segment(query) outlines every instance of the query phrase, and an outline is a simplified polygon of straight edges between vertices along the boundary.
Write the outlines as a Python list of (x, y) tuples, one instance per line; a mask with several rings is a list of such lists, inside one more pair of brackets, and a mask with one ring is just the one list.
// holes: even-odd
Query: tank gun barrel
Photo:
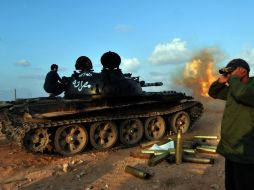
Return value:
[(143, 82), (142, 84), (141, 82), (141, 87), (145, 87), (156, 86), (161, 86), (164, 84), (161, 82), (147, 83)]

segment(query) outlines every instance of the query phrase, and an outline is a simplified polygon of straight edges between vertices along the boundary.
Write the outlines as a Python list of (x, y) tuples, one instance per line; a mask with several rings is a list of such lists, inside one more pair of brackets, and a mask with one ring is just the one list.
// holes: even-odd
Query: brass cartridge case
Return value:
[(138, 168), (137, 168), (127, 165), (125, 168), (125, 172), (126, 172), (133, 175), (134, 176), (144, 179), (149, 179), (147, 178), (151, 177), (151, 175), (143, 170)]
[(177, 135), (176, 143), (175, 158), (176, 164), (181, 164), (182, 162), (182, 151), (183, 153), (182, 146), (182, 132), (181, 128), (178, 128)]
[(217, 147), (216, 145), (200, 145), (202, 146), (197, 146), (200, 147), (210, 149), (215, 149), (216, 151)]
[(172, 151), (175, 152), (175, 149), (171, 149), (167, 150), (141, 150), (141, 153), (145, 154), (149, 154), (160, 155), (166, 152), (167, 152), (171, 153)]
[(188, 155), (184, 155), (183, 157), (183, 161), (186, 162), (196, 163), (207, 164), (214, 164), (214, 159), (212, 158), (204, 158), (196, 157)]
[(184, 148), (183, 151), (185, 153), (191, 154), (195, 154), (196, 152), (196, 150), (194, 149), (190, 149)]
[[(182, 151), (184, 153), (191, 154), (195, 154), (196, 152), (196, 150), (195, 149), (191, 149), (183, 148)], [(171, 149), (169, 150), (170, 154), (171, 155), (175, 155), (175, 149)], [(156, 153), (155, 152), (155, 154), (156, 154)]]
[(217, 140), (218, 138), (218, 136), (195, 136), (192, 138), (197, 139), (213, 140)]
[(169, 158), (170, 152), (168, 151), (166, 152), (165, 152), (159, 155), (152, 157), (148, 160), (148, 166), (154, 166), (166, 159), (168, 156)]
[(216, 149), (212, 148), (202, 147), (204, 146), (199, 146), (195, 148), (197, 149), (196, 150), (201, 153), (210, 153), (215, 154), (216, 153)]
[(155, 150), (141, 150), (141, 153), (146, 154), (154, 154)]

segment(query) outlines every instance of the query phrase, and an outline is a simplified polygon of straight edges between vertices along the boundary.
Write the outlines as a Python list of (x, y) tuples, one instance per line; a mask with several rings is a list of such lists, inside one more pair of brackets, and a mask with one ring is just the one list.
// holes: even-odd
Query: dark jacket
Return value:
[(61, 84), (57, 81), (61, 81), (61, 79), (56, 71), (52, 70), (48, 72), (45, 79), (44, 86), (45, 91), (49, 93), (54, 93), (56, 90), (56, 88), (58, 92), (58, 89), (60, 85)]
[(221, 84), (216, 81), (211, 85), (209, 91), (209, 95), (214, 98), (219, 99), (226, 100), (226, 104), (221, 125), (221, 139), (218, 145), (217, 152), (219, 153), (229, 160), (241, 163), (250, 163), (254, 164), (254, 79), (252, 76), (247, 84), (242, 83), (238, 77), (232, 76), (229, 80), (229, 85)]

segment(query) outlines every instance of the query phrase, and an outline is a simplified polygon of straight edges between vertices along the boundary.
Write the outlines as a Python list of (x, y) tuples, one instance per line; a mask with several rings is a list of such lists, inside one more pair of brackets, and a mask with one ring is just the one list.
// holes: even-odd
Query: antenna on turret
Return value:
[(16, 102), (17, 96), (16, 97), (17, 93), (16, 95), (16, 89), (14, 89), (14, 99)]

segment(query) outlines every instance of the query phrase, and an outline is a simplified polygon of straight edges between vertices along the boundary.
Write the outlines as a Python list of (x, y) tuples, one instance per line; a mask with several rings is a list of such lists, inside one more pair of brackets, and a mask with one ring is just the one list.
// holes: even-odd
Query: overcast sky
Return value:
[(130, 72), (150, 82), (160, 81), (164, 82), (164, 90), (172, 90), (170, 76), (181, 70), (191, 57), (198, 51), (204, 48), (215, 48), (224, 55), (218, 64), (225, 65), (231, 58), (242, 57), (248, 61), (254, 71), (254, 29), (252, 25), (254, 18), (253, 10), (254, 2), (241, 0), (223, 0), (219, 1), (211, 0), (104, 0), (72, 0), (0, 0), (0, 62), (1, 66), (0, 75), (0, 100), (13, 100), (14, 89), (17, 89), (17, 98), (26, 98), (47, 96), (43, 89), (44, 78), (49, 69), (51, 64), (59, 64), (59, 76), (70, 76), (73, 72), (76, 59), (82, 55), (88, 56), (92, 61), (96, 72), (101, 72), (100, 58), (102, 54), (108, 51), (115, 51), (122, 57), (122, 72)]

